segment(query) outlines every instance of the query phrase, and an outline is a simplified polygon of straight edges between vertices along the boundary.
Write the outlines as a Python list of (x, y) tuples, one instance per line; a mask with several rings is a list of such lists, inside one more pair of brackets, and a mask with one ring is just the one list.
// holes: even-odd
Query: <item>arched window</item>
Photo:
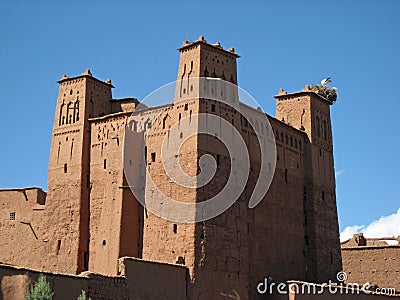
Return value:
[(162, 128), (165, 129), (166, 127), (166, 122), (168, 117), (168, 113), (163, 119), (163, 121)]
[(79, 100), (77, 100), (74, 105), (73, 112), (73, 122), (75, 122), (79, 121)]
[(209, 77), (209, 73), (207, 67), (206, 68), (204, 72), (204, 77)]
[(65, 107), (64, 101), (63, 101), (60, 107), (59, 122), (59, 126), (64, 124), (64, 119), (63, 115), (64, 105)]
[(151, 128), (152, 124), (151, 125), (151, 120), (149, 119), (148, 118), (144, 124), (144, 130), (149, 129)]
[(74, 109), (70, 106), (72, 106), (72, 102), (69, 102), (67, 106), (66, 124), (71, 124), (72, 122), (72, 116), (71, 109)]

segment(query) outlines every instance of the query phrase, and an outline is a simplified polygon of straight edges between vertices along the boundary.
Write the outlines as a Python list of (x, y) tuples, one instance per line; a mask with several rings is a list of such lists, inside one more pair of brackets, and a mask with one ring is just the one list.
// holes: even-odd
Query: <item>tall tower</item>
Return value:
[(332, 102), (312, 91), (307, 85), (301, 92), (288, 94), (282, 90), (275, 98), (277, 99), (276, 110), (276, 118), (295, 128), (305, 132), (308, 138), (305, 144), (305, 175), (303, 204), (305, 216), (304, 220), (305, 232), (305, 254), (307, 278), (313, 282), (325, 282), (329, 279), (334, 279), (337, 272), (341, 270), (341, 258), (336, 200), (332, 132), (330, 114), (330, 106)]
[[(216, 192), (217, 185), (207, 184), (208, 187), (190, 188), (177, 185), (167, 177), (161, 161), (161, 145), (163, 140), (172, 138), (169, 129), (175, 124), (180, 124), (182, 131), (181, 139), (185, 137), (184, 125), (198, 130), (200, 125), (198, 120), (190, 117), (201, 113), (220, 114), (230, 122), (234, 118), (239, 118), (229, 106), (212, 99), (227, 98), (231, 99), (230, 95), (236, 95), (236, 91), (224, 91), (222, 82), (224, 80), (237, 84), (236, 60), (239, 56), (235, 53), (233, 48), (225, 51), (219, 43), (209, 44), (201, 37), (193, 43), (185, 42), (179, 50), (180, 55), (174, 105), (167, 108), (152, 125), (147, 137), (147, 167), (156, 186), (166, 195), (174, 199), (188, 203), (198, 203)], [(216, 243), (217, 239), (213, 234), (210, 250), (206, 257), (206, 239), (210, 240), (214, 225), (210, 221), (195, 223), (176, 223), (162, 219), (148, 212), (144, 219), (143, 258), (172, 263), (183, 263), (189, 268), (191, 283), (188, 293), (195, 298), (208, 296), (212, 298), (222, 291), (213, 288), (206, 289), (211, 283), (225, 288), (229, 280), (226, 269), (224, 275), (224, 283), (214, 280), (217, 272), (226, 266), (221, 257), (215, 254), (222, 243)], [(215, 159), (228, 160), (226, 150), (214, 137), (205, 137), (201, 135), (194, 135), (187, 139), (177, 153), (169, 153), (170, 157), (162, 159), (174, 159), (178, 157), (183, 171), (190, 176), (196, 176), (200, 157), (205, 154), (213, 155)], [(216, 178), (221, 178), (221, 173), (228, 173), (229, 164), (224, 164), (224, 171), (220, 165)], [(146, 201), (153, 198), (153, 190), (146, 187)], [(235, 267), (236, 261), (230, 260), (229, 266)], [(216, 264), (217, 260), (222, 262), (216, 270)], [(218, 184), (218, 190), (224, 182), (220, 180)], [(231, 284), (237, 285), (239, 281), (235, 281)], [(235, 124), (241, 124), (236, 119)], [(222, 223), (221, 218), (216, 221)], [(221, 136), (221, 132), (215, 133)], [(223, 238), (229, 239), (228, 235)], [(222, 219), (226, 218), (225, 214)]]
[(103, 82), (93, 77), (88, 69), (82, 75), (71, 78), (65, 76), (59, 81), (60, 85), (52, 134), (52, 141), (50, 151), (48, 178), (48, 191), (47, 202), (48, 226), (46, 232), (48, 243), (51, 247), (49, 263), (49, 270), (66, 273), (75, 274), (88, 269), (89, 250), (89, 200), (90, 186), (89, 182), (90, 146), (90, 125), (88, 119), (94, 117), (110, 113), (112, 96), (111, 91), (112, 86), (110, 81)]
[(178, 70), (177, 83), (176, 87), (175, 102), (185, 99), (194, 98), (206, 98), (217, 99), (220, 97), (229, 97), (229, 91), (224, 91), (223, 87), (223, 83), (218, 84), (218, 80), (207, 80), (204, 78), (217, 79), (221, 79), (237, 85), (237, 72), (236, 59), (241, 57), (234, 52), (234, 47), (227, 50), (223, 49), (219, 42), (212, 44), (207, 43), (202, 35), (198, 40), (191, 43), (185, 40), (182, 47), (178, 49), (180, 52), (180, 60)]

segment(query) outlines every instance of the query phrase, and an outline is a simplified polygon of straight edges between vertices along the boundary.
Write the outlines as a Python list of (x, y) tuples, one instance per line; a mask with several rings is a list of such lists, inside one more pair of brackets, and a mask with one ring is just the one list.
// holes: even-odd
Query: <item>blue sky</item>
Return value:
[(185, 39), (195, 40), (202, 34), (210, 42), (220, 41), (224, 48), (234, 47), (241, 57), (238, 61), (238, 75), (239, 85), (253, 95), (267, 113), (275, 115), (275, 103), (273, 97), (281, 86), (290, 93), (299, 90), (305, 85), (317, 82), (330, 75), (339, 92), (338, 102), (332, 107), (339, 216), (341, 230), (350, 225), (366, 225), (381, 217), (396, 213), (400, 206), (399, 185), (400, 141), (397, 129), (400, 106), (400, 97), (396, 90), (400, 81), (400, 21), (399, 17), (400, 1), (296, 1), (281, 1), (238, 2), (230, 1), (142, 1), (136, 4), (129, 1), (2, 1), (0, 5), (0, 63), (1, 111), (0, 124), (2, 139), (0, 150), (0, 187), (47, 186), (47, 169), (52, 123), (58, 90), (57, 80), (65, 73), (69, 76), (80, 75), (87, 67), (100, 79), (112, 78), (114, 86), (114, 97), (134, 96), (140, 99), (156, 88), (176, 79), (179, 55), (176, 50)]

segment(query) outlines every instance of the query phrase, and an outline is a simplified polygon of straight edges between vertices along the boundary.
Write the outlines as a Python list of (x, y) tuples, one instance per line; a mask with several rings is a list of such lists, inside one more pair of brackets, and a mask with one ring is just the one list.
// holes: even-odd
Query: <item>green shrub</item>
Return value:
[(51, 289), (50, 285), (51, 284), (46, 281), (46, 277), (42, 274), (40, 274), (38, 278), (38, 281), (33, 285), (31, 285), (26, 295), (26, 299), (29, 300), (52, 300), (53, 298), (53, 294), (54, 294)]
[(91, 300), (90, 296), (89, 299), (88, 297), (87, 299), (85, 290), (82, 290), (81, 293), (77, 299), (78, 300)]

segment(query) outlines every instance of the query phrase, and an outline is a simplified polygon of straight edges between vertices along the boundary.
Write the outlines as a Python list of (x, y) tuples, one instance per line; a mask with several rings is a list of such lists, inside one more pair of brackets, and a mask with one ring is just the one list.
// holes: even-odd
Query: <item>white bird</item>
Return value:
[(325, 85), (333, 81), (329, 80), (331, 79), (331, 77), (327, 77), (329, 78), (326, 78), (321, 81), (321, 85)]

